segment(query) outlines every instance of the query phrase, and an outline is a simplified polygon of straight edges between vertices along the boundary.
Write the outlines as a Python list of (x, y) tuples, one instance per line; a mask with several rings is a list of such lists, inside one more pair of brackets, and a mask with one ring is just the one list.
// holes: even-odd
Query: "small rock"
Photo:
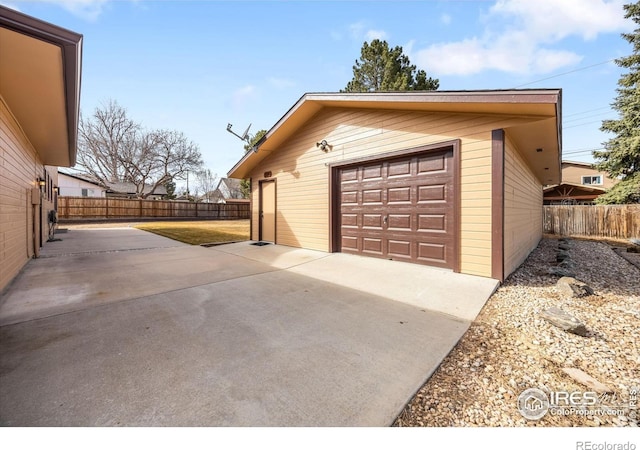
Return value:
[[(548, 274), (553, 275), (561, 277), (575, 277), (575, 273), (567, 268), (560, 266), (553, 266), (548, 269)], [(567, 261), (566, 259), (563, 263)]]
[(570, 298), (579, 298), (589, 296), (594, 294), (593, 289), (584, 283), (572, 277), (565, 276), (559, 279), (556, 284), (556, 287), (558, 291), (563, 294)]
[(576, 264), (575, 262), (570, 259), (565, 259), (565, 260), (559, 263), (558, 266), (565, 268), (575, 268)]
[(583, 337), (587, 335), (587, 330), (585, 326), (581, 321), (557, 307), (551, 307), (539, 313), (541, 317), (553, 325), (558, 327), (566, 331)]
[(581, 370), (576, 368), (564, 368), (561, 370), (572, 378), (577, 382), (586, 386), (596, 392), (601, 393), (614, 393), (613, 389)]

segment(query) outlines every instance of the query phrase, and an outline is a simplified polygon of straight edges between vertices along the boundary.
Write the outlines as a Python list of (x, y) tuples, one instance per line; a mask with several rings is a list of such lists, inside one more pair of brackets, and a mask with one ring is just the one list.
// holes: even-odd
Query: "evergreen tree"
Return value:
[[(268, 132), (263, 129), (258, 131), (244, 147), (245, 152), (250, 151), (255, 144)], [(244, 198), (249, 198), (250, 194), (251, 184), (249, 179), (243, 179), (240, 183), (240, 188)]]
[(411, 64), (409, 58), (403, 54), (403, 47), (397, 46), (391, 49), (386, 41), (375, 39), (370, 44), (365, 41), (362, 47), (360, 59), (355, 61), (353, 68), (353, 78), (342, 92), (404, 91), (415, 90), (437, 90), (439, 86), (439, 80), (428, 77), (424, 70), (416, 70), (416, 66)]
[[(606, 172), (612, 178), (620, 178), (619, 182), (612, 188), (595, 201), (602, 204), (640, 203), (640, 28), (636, 27), (632, 33), (623, 33), (622, 37), (634, 47), (631, 55), (617, 59), (616, 64), (628, 70), (618, 81), (618, 94), (612, 106), (619, 113), (619, 118), (614, 120), (604, 120), (601, 127), (602, 131), (613, 133), (616, 135), (605, 143), (603, 151), (594, 151), (593, 155), (598, 161), (595, 168)], [(635, 24), (640, 26), (640, 1), (624, 5), (625, 18), (634, 20)]]

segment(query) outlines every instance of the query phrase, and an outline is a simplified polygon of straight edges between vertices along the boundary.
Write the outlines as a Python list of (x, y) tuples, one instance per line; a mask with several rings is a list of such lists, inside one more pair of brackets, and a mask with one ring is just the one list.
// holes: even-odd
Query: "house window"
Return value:
[(87, 197), (88, 195), (88, 189), (84, 188), (81, 191), (82, 198), (83, 197)]
[(582, 176), (582, 184), (585, 185), (602, 185), (602, 176), (600, 175), (590, 175), (588, 176)]

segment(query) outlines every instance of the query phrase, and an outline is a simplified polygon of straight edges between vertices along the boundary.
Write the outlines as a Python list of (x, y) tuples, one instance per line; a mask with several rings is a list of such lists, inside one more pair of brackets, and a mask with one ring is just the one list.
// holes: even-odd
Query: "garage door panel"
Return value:
[(363, 214), (363, 221), (362, 219), (363, 228), (373, 229), (382, 231), (383, 225), (383, 218), (382, 214), (378, 213), (379, 214)]
[(407, 186), (402, 187), (392, 188), (387, 189), (387, 204), (398, 203), (403, 203), (407, 204), (411, 203), (411, 187)]
[(442, 233), (446, 232), (446, 218), (445, 214), (418, 214), (418, 223), (417, 230), (420, 231)]
[(418, 192), (418, 197), (417, 199), (418, 203), (439, 202), (445, 202), (448, 200), (446, 194), (447, 192), (446, 185), (442, 184), (435, 184), (433, 185), (428, 185), (418, 186), (417, 190)]
[(388, 178), (407, 176), (411, 176), (411, 165), (410, 161), (393, 161), (388, 164)]
[(442, 267), (453, 268), (456, 249), (454, 219), (453, 151), (449, 149), (371, 163), (340, 170), (339, 217), (341, 221), (338, 228), (341, 236), (341, 251)]
[(388, 229), (395, 232), (400, 231), (404, 231), (411, 232), (412, 224), (412, 214), (390, 214), (387, 216), (388, 224)]
[(382, 204), (382, 189), (368, 189), (362, 191), (362, 204)]
[(382, 178), (383, 166), (382, 164), (377, 164), (364, 167), (362, 171), (362, 180), (380, 179)]
[(357, 237), (353, 236), (345, 236), (343, 235), (341, 239), (341, 243), (343, 251), (346, 250), (358, 251), (358, 241)]
[(358, 179), (358, 174), (359, 172), (357, 168), (352, 168), (348, 169), (342, 169), (341, 172), (340, 177), (340, 181), (343, 183), (351, 181), (357, 181)]
[(418, 158), (418, 174), (430, 173), (435, 172), (442, 172), (446, 171), (447, 167), (447, 155), (443, 153), (441, 154), (437, 154), (429, 155)]
[(372, 253), (381, 256), (383, 253), (383, 240), (380, 238), (369, 237), (365, 237), (362, 241), (362, 251), (365, 253)]
[(428, 243), (420, 242), (422, 243), (418, 243), (418, 259), (432, 262), (445, 263), (445, 258), (446, 252), (444, 244)]
[(406, 240), (399, 240), (390, 239), (388, 240), (387, 255), (400, 258), (411, 258), (411, 242)]
[(357, 227), (358, 223), (357, 219), (359, 215), (355, 214), (342, 214), (341, 218), (343, 227), (349, 227), (353, 228)]
[(345, 191), (341, 193), (341, 203), (344, 205), (352, 204), (357, 205), (358, 201), (358, 192), (356, 191)]

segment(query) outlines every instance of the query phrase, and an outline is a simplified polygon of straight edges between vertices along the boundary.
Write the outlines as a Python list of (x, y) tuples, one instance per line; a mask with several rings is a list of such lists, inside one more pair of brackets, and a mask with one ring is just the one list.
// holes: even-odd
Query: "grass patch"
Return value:
[(136, 225), (135, 228), (153, 233), (189, 244), (196, 245), (208, 243), (214, 243), (249, 240), (249, 220), (210, 220), (209, 221), (159, 222), (152, 222)]

